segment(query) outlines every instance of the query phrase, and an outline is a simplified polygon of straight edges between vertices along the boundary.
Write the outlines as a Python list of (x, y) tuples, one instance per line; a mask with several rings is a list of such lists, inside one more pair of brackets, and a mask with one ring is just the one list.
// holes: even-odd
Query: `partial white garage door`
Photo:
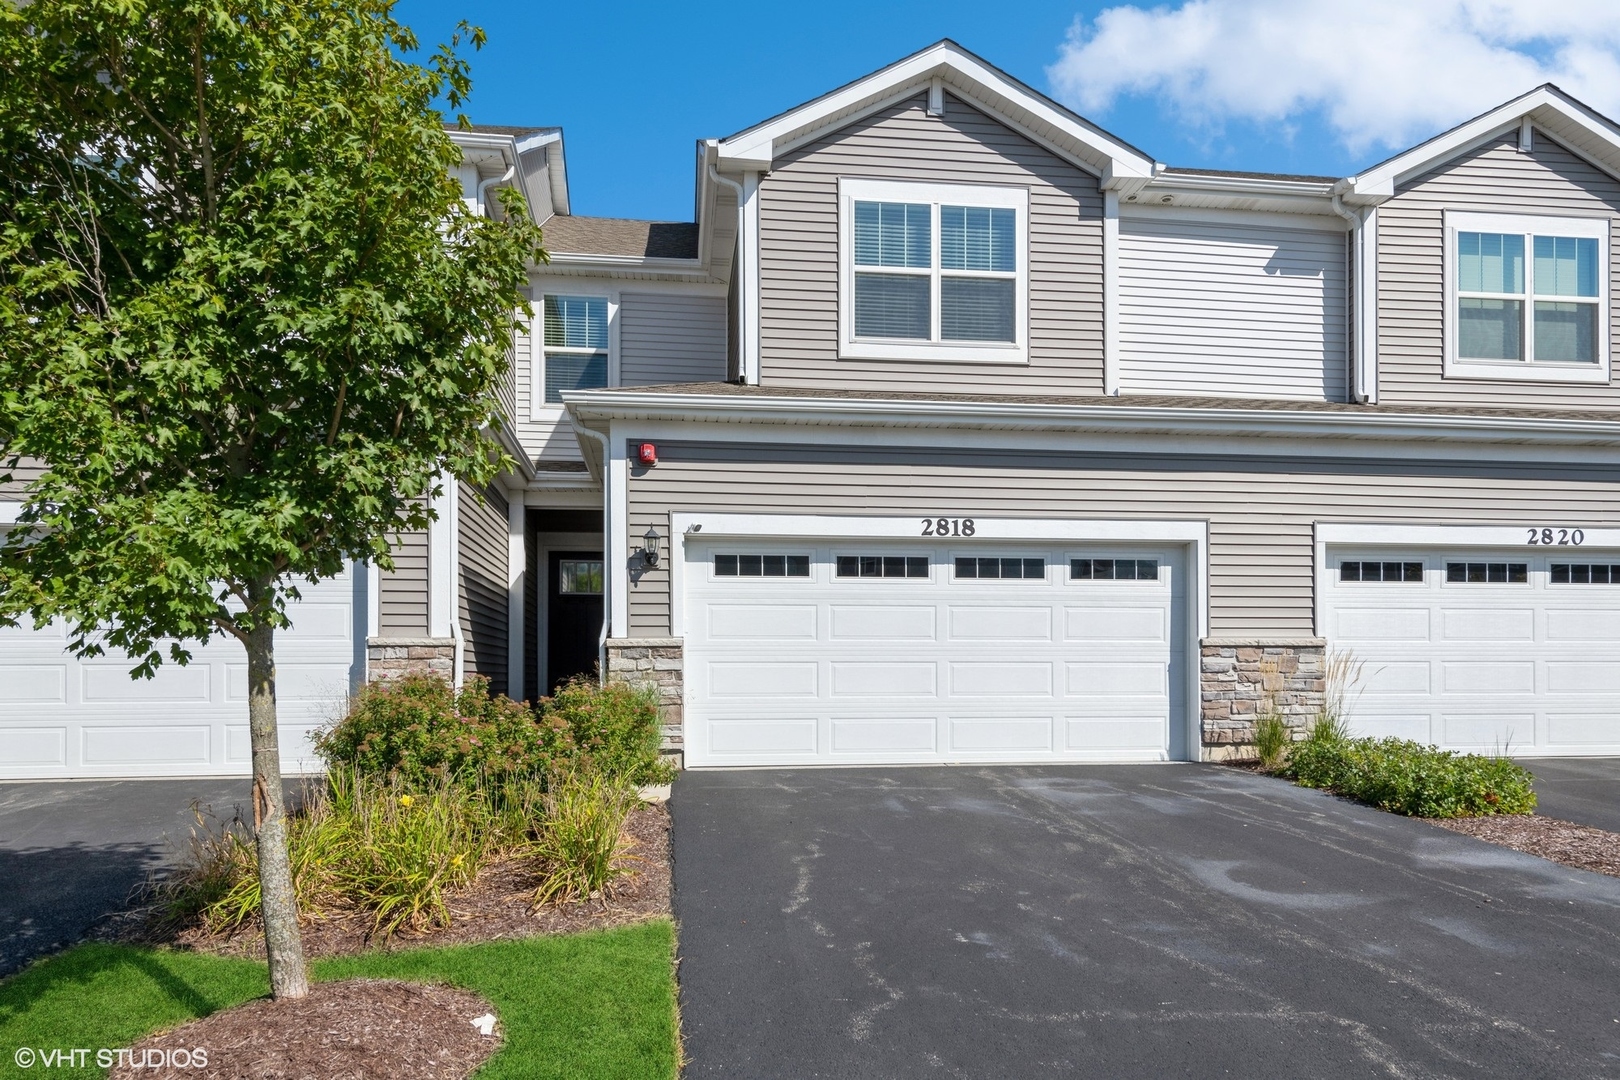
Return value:
[(1166, 759), (1186, 757), (1185, 601), (1179, 550), (1173, 547), (936, 546), (879, 541), (774, 540), (687, 543), (685, 567), (685, 713), (687, 763), (691, 766)]
[(1596, 553), (1572, 548), (1546, 555), (1521, 550), (1467, 551), (1329, 548), (1323, 592), (1326, 635), (1332, 648), (1346, 650), (1364, 664), (1361, 688), (1352, 692), (1351, 725), (1360, 734), (1397, 736), (1462, 750), (1508, 751), (1514, 754), (1587, 755), (1620, 753), (1620, 552)]
[[(0, 779), (241, 774), (250, 772), (250, 746), (247, 722), (247, 668), (244, 648), (233, 639), (216, 639), (194, 653), (188, 666), (165, 663), (151, 680), (131, 680), (128, 660), (114, 654), (78, 661), (64, 652), (66, 628), (53, 624), (45, 628), (0, 628)], [(303, 600), (289, 607), (292, 629), (277, 633), (278, 707), (284, 770), (303, 771), (316, 766), (307, 735), (341, 710), (358, 665), (353, 570), (317, 585), (302, 587)]]

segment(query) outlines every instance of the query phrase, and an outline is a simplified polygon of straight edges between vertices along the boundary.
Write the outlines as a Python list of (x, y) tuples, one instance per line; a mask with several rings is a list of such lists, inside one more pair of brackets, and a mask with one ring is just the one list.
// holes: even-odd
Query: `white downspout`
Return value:
[(1367, 301), (1362, 288), (1364, 276), (1362, 272), (1363, 253), (1359, 235), (1363, 225), (1362, 216), (1344, 207), (1340, 193), (1334, 192), (1331, 197), (1331, 208), (1350, 223), (1349, 237), (1351, 246), (1352, 264), (1349, 271), (1352, 287), (1347, 290), (1347, 336), (1355, 342), (1354, 355), (1347, 355), (1347, 379), (1353, 387), (1353, 396), (1362, 403), (1367, 403), (1370, 398), (1364, 385), (1368, 367), (1360, 361), (1368, 345), (1363, 339), (1361, 320), (1357, 319), (1357, 307)]
[(603, 489), (604, 561), (603, 584), (603, 621), (599, 635), (599, 678), (605, 685), (608, 674), (606, 647), (612, 616), (612, 591), (613, 574), (608, 563), (608, 556), (611, 549), (606, 531), (616, 525), (611, 519), (610, 466), (609, 437), (582, 424), (574, 423), (575, 433), (586, 435), (599, 444), (601, 451), (601, 470)]
[(514, 177), (516, 168), (515, 164), (509, 167), (504, 174), (499, 177), (486, 180), (480, 183), (477, 189), (477, 195), (479, 211), (491, 217), (486, 193), (491, 187), (508, 182)]
[(746, 384), (756, 380), (749, 378), (756, 362), (749, 355), (750, 337), (748, 323), (757, 300), (751, 300), (747, 292), (755, 286), (753, 275), (744, 273), (743, 262), (752, 255), (752, 245), (743, 237), (748, 225), (743, 185), (720, 174), (711, 163), (707, 169), (710, 179), (732, 190), (737, 199), (737, 227), (738, 233), (737, 260), (732, 269), (733, 276), (738, 274), (739, 324), (736, 328), (738, 343), (739, 378)]

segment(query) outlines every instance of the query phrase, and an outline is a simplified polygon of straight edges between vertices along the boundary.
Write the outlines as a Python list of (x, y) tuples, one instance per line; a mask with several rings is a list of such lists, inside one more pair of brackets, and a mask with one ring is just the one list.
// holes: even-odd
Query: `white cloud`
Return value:
[(1058, 95), (1083, 113), (1099, 117), (1121, 96), (1152, 96), (1195, 126), (1239, 119), (1288, 128), (1304, 113), (1318, 108), (1350, 152), (1403, 148), (1548, 81), (1609, 115), (1620, 113), (1620, 2), (1605, 0), (1364, 0), (1351, 4), (1315, 0), (1191, 0), (1178, 7), (1113, 6), (1089, 21), (1077, 20), (1048, 75)]

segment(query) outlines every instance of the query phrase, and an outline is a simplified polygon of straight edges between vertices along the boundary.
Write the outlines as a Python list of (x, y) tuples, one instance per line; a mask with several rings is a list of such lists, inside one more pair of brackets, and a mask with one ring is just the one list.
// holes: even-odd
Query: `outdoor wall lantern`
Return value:
[(643, 543), (640, 554), (645, 565), (650, 568), (658, 565), (660, 554), (660, 546), (661, 538), (655, 527), (650, 527), (643, 536)]

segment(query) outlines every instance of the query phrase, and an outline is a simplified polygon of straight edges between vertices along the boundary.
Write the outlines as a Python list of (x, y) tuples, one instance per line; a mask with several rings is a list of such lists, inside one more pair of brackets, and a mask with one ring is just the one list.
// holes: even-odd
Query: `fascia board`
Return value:
[[(1110, 173), (1121, 178), (1152, 176), (1153, 160), (1089, 124), (1068, 114), (950, 43), (941, 43), (774, 119), (717, 142), (718, 167), (730, 171), (768, 171), (776, 154), (793, 144), (856, 120), (863, 112), (893, 98), (923, 89), (933, 77), (939, 76), (954, 89), (1045, 142), (1095, 173)], [(1062, 142), (1071, 142), (1075, 145), (1063, 149)]]
[(1345, 413), (1137, 406), (1103, 406), (978, 402), (970, 403), (845, 400), (810, 402), (797, 398), (752, 398), (745, 402), (701, 395), (576, 391), (563, 393), (564, 400), (575, 423), (616, 419), (820, 425), (832, 422), (855, 426), (1074, 431), (1404, 441), (1427, 439), (1499, 443), (1519, 442), (1573, 446), (1620, 446), (1620, 421), (1578, 421), (1540, 418), (1414, 414), (1371, 416)]
[[(1612, 152), (1617, 160), (1609, 163), (1592, 162), (1612, 174), (1617, 174), (1617, 164), (1620, 160), (1620, 135), (1612, 126), (1545, 87), (1540, 87), (1358, 175), (1350, 177), (1336, 185), (1350, 202), (1363, 203), (1391, 198), (1399, 185), (1484, 142), (1513, 130), (1526, 115), (1534, 119), (1551, 113), (1564, 123), (1574, 125), (1591, 139)], [(1591, 160), (1591, 149), (1583, 149), (1582, 154)], [(1567, 144), (1567, 137), (1558, 141)]]

